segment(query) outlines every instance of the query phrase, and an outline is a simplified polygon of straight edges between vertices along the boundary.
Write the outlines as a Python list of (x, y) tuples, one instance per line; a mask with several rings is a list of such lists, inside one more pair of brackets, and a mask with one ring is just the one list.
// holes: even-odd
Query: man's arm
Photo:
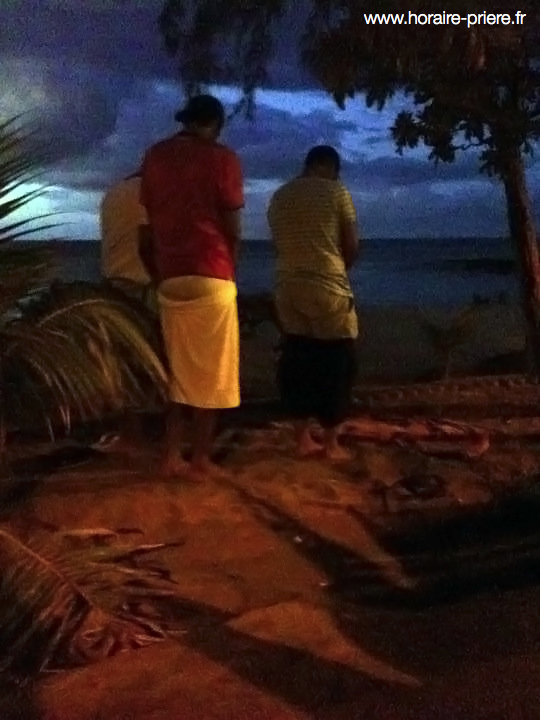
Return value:
[(359, 254), (359, 237), (357, 225), (356, 212), (351, 195), (345, 187), (341, 185), (341, 190), (339, 198), (340, 216), (339, 232), (340, 234), (340, 246), (342, 254), (347, 270), (353, 266)]
[(234, 210), (232, 211), (223, 211), (222, 216), (224, 232), (228, 242), (235, 265), (237, 264), (241, 237), (241, 210)]
[(243, 181), (241, 164), (237, 156), (232, 152), (228, 152), (222, 156), (218, 181), (218, 186), (220, 195), (221, 215), (224, 233), (229, 245), (235, 266), (238, 260), (241, 237), (241, 210), (244, 206)]
[(148, 201), (147, 176), (148, 155), (145, 155), (140, 172), (139, 207), (138, 244), (138, 252), (145, 269), (153, 283), (158, 282), (154, 251), (153, 237), (147, 211)]
[(340, 240), (341, 250), (347, 270), (353, 266), (358, 257), (359, 251), (359, 237), (356, 222), (348, 220), (342, 222), (340, 226)]

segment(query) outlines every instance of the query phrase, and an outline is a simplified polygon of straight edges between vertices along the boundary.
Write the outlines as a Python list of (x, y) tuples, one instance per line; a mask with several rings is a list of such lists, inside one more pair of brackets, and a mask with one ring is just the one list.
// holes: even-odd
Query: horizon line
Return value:
[[(398, 241), (443, 240), (447, 241), (460, 240), (509, 240), (511, 239), (509, 235), (458, 235), (454, 236), (424, 235), (418, 235), (414, 236), (364, 236), (359, 239), (362, 241)], [(31, 238), (27, 237), (14, 240), (14, 242), (27, 243), (100, 243), (101, 238), (68, 238), (64, 237), (54, 238)], [(271, 238), (246, 238), (241, 241), (247, 243), (272, 243)]]

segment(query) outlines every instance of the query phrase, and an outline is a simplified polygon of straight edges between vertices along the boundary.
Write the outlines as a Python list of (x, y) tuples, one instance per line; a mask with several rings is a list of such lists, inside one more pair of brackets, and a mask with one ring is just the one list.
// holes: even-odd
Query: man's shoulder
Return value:
[(218, 142), (213, 142), (211, 146), (218, 156), (226, 160), (230, 160), (239, 161), (239, 158), (236, 152), (226, 145)]
[(160, 155), (168, 152), (171, 146), (175, 143), (177, 137), (178, 136), (175, 135), (162, 139), (156, 142), (147, 149), (145, 154), (146, 158), (157, 155)]
[(294, 178), (279, 186), (272, 197), (279, 197), (296, 191), (301, 187), (302, 183), (302, 178)]
[(340, 194), (345, 194), (350, 195), (350, 192), (347, 187), (342, 181), (338, 180), (338, 181), (334, 183), (336, 192)]
[(344, 183), (339, 180), (336, 184), (335, 195), (340, 206), (348, 208), (352, 213), (354, 210), (354, 201), (351, 193)]
[(141, 184), (141, 177), (138, 173), (137, 175), (132, 175), (128, 177), (124, 178), (117, 183), (117, 187), (124, 189), (129, 190), (137, 189)]
[(304, 194), (310, 196), (313, 192), (324, 193), (328, 193), (328, 195), (335, 195), (344, 192), (348, 192), (342, 183), (323, 178), (315, 177), (309, 177), (299, 176), (288, 181), (279, 187), (274, 194), (275, 198), (284, 197), (290, 195), (300, 195)]
[(103, 203), (107, 204), (123, 198), (127, 195), (134, 192), (138, 192), (140, 188), (141, 180), (140, 176), (130, 176), (132, 177), (123, 178), (118, 180), (109, 186), (105, 191), (103, 195)]
[(213, 154), (221, 158), (238, 160), (238, 156), (232, 149), (225, 145), (217, 142), (209, 141), (198, 141), (188, 137), (182, 138), (182, 134), (175, 134), (175, 135), (165, 138), (153, 144), (146, 152), (146, 158), (168, 156), (172, 146), (178, 147), (182, 141), (188, 142), (190, 147), (190, 151), (196, 150), (198, 152), (211, 155)]
[(340, 180), (336, 180), (324, 178), (309, 178), (317, 184), (322, 191), (327, 193), (332, 196), (337, 196), (350, 195), (348, 190), (344, 183)]

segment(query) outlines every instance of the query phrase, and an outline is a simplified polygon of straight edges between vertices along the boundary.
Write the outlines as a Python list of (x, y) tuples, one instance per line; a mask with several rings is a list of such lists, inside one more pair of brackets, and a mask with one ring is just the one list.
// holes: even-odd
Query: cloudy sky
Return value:
[[(7, 117), (23, 112), (37, 121), (52, 161), (41, 179), (48, 187), (46, 195), (33, 203), (32, 213), (61, 212), (62, 229), (51, 231), (54, 236), (89, 239), (99, 237), (98, 210), (103, 191), (108, 185), (134, 170), (148, 145), (175, 131), (174, 112), (182, 103), (183, 97), (174, 62), (164, 54), (156, 22), (163, 0), (0, 0), (0, 117)], [(235, 117), (222, 138), (240, 154), (246, 172), (245, 237), (266, 239), (265, 209), (271, 192), (299, 170), (305, 152), (316, 143), (336, 145), (345, 160), (343, 178), (356, 200), (362, 234), (366, 237), (488, 236), (505, 234), (504, 201), (500, 185), (478, 175), (475, 155), (469, 152), (453, 165), (432, 166), (423, 151), (397, 156), (389, 136), (389, 126), (404, 101), (397, 100), (383, 112), (366, 109), (361, 98), (349, 102), (345, 111), (340, 111), (330, 98), (302, 77), (293, 61), (278, 54), (273, 65), (273, 89), (260, 92), (255, 121)], [(537, 209), (540, 205), (540, 164), (530, 163), (529, 175)], [(212, 89), (228, 106), (238, 99), (238, 92), (230, 86)]]

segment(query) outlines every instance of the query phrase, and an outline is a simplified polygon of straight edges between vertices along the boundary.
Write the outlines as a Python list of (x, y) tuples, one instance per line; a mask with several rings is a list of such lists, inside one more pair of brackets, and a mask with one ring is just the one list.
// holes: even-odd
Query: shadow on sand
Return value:
[[(425, 526), (416, 533), (391, 535), (384, 540), (385, 552), (392, 552), (416, 585), (409, 589), (393, 587), (373, 563), (308, 528), (276, 506), (251, 495), (243, 489), (235, 489), (259, 521), (292, 545), (299, 554), (326, 573), (328, 605), (341, 632), (359, 646), (375, 656), (384, 657), (404, 671), (429, 676), (475, 658), (493, 658), (506, 656), (512, 652), (537, 651), (538, 634), (531, 624), (537, 617), (540, 557), (539, 504), (527, 496), (486, 513), (472, 513), (442, 525), (434, 524), (430, 534)], [(364, 518), (357, 516), (357, 521), (374, 533)]]

